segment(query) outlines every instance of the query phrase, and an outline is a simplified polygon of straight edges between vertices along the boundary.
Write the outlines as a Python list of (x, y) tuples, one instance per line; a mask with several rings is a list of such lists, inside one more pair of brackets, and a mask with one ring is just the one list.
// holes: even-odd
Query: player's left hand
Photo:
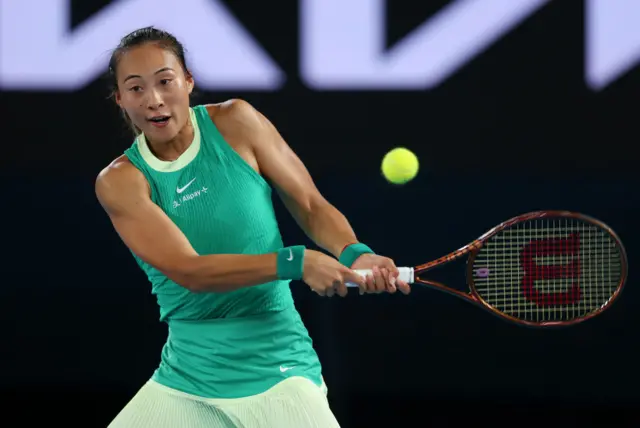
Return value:
[(369, 293), (380, 293), (384, 292), (395, 293), (398, 289), (404, 294), (409, 294), (410, 290), (409, 284), (399, 279), (398, 278), (399, 272), (393, 260), (387, 257), (374, 254), (362, 254), (352, 264), (351, 269), (372, 269), (372, 274), (367, 276), (366, 280), (364, 285), (360, 287), (360, 294)]

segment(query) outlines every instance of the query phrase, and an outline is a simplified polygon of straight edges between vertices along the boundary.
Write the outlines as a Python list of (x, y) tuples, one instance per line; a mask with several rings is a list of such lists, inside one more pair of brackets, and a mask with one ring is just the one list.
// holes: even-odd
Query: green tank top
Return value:
[[(160, 320), (168, 324), (168, 337), (162, 351), (160, 364), (153, 376), (154, 381), (187, 393), (210, 398), (234, 398), (258, 394), (289, 376), (304, 376), (321, 386), (321, 368), (308, 333), (295, 308), (288, 281), (276, 281), (224, 293), (193, 293), (177, 284), (133, 254), (136, 261), (148, 277), (160, 308)], [(142, 134), (124, 154), (143, 173), (150, 185), (152, 201), (160, 207), (185, 235), (198, 254), (262, 254), (277, 251), (283, 244), (273, 208), (271, 187), (224, 139), (209, 116), (205, 106), (197, 106), (189, 110), (194, 130), (194, 141), (176, 161), (161, 161), (152, 154)]]

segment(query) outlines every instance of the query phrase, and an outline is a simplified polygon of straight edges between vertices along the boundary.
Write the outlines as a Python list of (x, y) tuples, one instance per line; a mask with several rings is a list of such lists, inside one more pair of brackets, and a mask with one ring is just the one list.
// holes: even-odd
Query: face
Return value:
[(188, 121), (189, 115), (189, 96), (193, 89), (194, 83), (190, 76), (186, 76), (179, 60), (172, 52), (155, 44), (147, 44), (127, 50), (121, 55), (116, 72), (118, 83), (116, 98), (118, 105), (126, 111), (133, 122), (151, 141), (160, 143), (169, 141), (176, 137)]

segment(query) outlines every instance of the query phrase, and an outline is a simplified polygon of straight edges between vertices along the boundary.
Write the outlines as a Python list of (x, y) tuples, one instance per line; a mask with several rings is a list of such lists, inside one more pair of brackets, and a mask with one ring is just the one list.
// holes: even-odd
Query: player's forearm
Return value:
[(176, 282), (188, 289), (195, 292), (226, 292), (242, 288), (266, 283), (278, 279), (277, 272), (277, 252), (259, 255), (249, 255), (221, 254), (197, 256), (183, 263), (179, 272), (174, 275)]
[(331, 253), (338, 259), (342, 250), (346, 245), (357, 241), (355, 233), (347, 219), (343, 214), (327, 201), (321, 201), (310, 205), (310, 209), (300, 216), (299, 222), (307, 235), (311, 239), (320, 247)]

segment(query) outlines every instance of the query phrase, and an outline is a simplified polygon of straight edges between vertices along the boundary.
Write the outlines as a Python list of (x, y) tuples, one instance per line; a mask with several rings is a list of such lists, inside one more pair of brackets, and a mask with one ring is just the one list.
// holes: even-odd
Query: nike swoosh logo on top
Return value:
[(176, 190), (178, 194), (182, 193), (183, 192), (194, 182), (196, 178), (193, 178), (191, 181), (184, 186), (182, 187), (178, 187)]
[(293, 256), (292, 251), (293, 250), (289, 249), (289, 257), (287, 259), (288, 261), (292, 261), (293, 260)]
[(280, 366), (280, 371), (283, 373), (296, 367), (297, 366), (290, 367), (286, 367)]

